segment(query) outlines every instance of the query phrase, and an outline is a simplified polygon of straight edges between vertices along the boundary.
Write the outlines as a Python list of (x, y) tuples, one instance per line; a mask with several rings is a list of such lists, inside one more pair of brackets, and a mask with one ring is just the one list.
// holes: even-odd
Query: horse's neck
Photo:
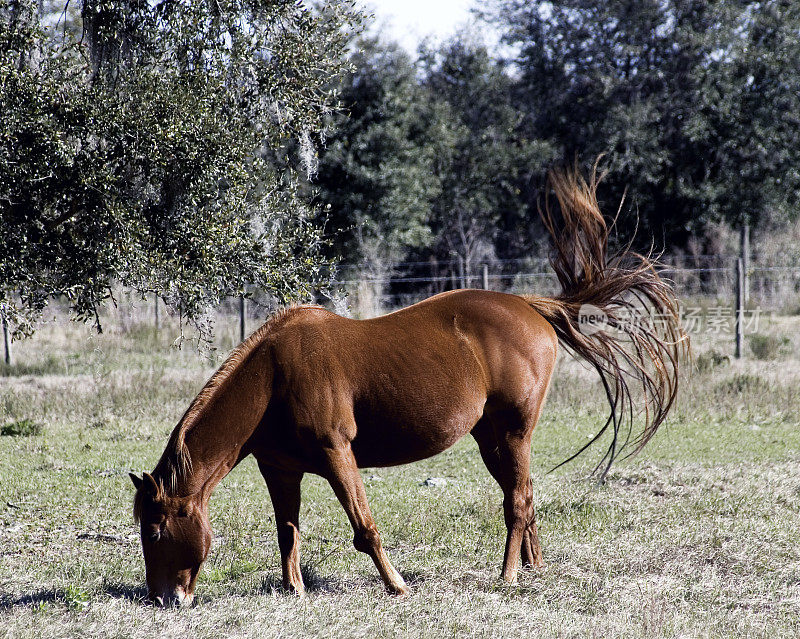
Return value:
[(214, 487), (229, 473), (239, 460), (245, 446), (263, 417), (271, 394), (272, 372), (266, 353), (260, 351), (254, 353), (232, 371), (222, 386), (215, 391), (193, 420), (184, 437), (185, 447), (190, 463), (188, 472), (179, 475), (175, 490), (176, 495), (194, 495), (200, 493), (207, 499)]

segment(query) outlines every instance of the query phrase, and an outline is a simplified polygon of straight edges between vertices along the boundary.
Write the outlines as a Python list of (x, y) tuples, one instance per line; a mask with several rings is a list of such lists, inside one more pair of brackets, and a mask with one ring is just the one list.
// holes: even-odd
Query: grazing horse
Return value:
[[(177, 425), (153, 473), (131, 477), (136, 487), (134, 514), (139, 522), (150, 598), (160, 604), (191, 603), (198, 573), (212, 545), (207, 506), (214, 487), (244, 458), (253, 454), (266, 482), (275, 512), (284, 588), (300, 594), (304, 591), (299, 553), (300, 485), (305, 472), (326, 477), (354, 527), (354, 548), (371, 556), (389, 592), (403, 594), (408, 588), (383, 549), (358, 468), (407, 464), (442, 452), (468, 433), (476, 439), (483, 461), (502, 489), (507, 536), (501, 578), (513, 583), (520, 564), (542, 566), (529, 471), (532, 433), (541, 413), (560, 342), (597, 369), (610, 404), (610, 417), (594, 440), (611, 427), (611, 443), (601, 463), (605, 471), (627, 443), (638, 453), (663, 421), (677, 393), (678, 359), (685, 342), (672, 289), (659, 278), (649, 258), (628, 251), (607, 256), (608, 228), (596, 202), (597, 172), (587, 181), (577, 170), (556, 170), (549, 174), (549, 188), (558, 200), (558, 219), (548, 197), (540, 214), (554, 241), (553, 264), (563, 292), (555, 299), (477, 290), (450, 291), (373, 320), (346, 319), (317, 306), (295, 307), (276, 314), (239, 346), (206, 384)], [(642, 432), (631, 441), (634, 408), (630, 384), (643, 390), (644, 424)], [(603, 322), (583, 331), (582, 316), (586, 307), (601, 315)], [(640, 316), (645, 310), (658, 313), (659, 323), (648, 322)]]

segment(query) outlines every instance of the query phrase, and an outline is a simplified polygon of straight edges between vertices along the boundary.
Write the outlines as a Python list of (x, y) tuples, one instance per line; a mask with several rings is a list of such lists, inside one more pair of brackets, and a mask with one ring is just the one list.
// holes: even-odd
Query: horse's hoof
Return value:
[(511, 573), (504, 572), (501, 574), (501, 578), (504, 583), (508, 585), (513, 585), (517, 584), (518, 580), (518, 573), (516, 569)]
[(305, 588), (302, 582), (298, 586), (290, 582), (284, 582), (282, 585), (285, 592), (291, 595), (293, 595), (301, 598), (305, 596)]

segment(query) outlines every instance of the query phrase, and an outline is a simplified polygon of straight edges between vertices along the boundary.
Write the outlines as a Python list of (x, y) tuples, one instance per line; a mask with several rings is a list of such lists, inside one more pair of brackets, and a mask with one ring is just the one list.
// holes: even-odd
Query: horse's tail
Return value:
[[(572, 460), (612, 428), (612, 438), (608, 448), (595, 470), (602, 468), (601, 480), (624, 448), (633, 447), (627, 456), (637, 454), (651, 438), (664, 420), (676, 396), (678, 385), (678, 363), (681, 355), (688, 352), (688, 339), (680, 325), (677, 300), (670, 285), (659, 277), (652, 258), (626, 249), (612, 256), (607, 255), (609, 229), (595, 199), (599, 179), (596, 163), (588, 183), (577, 169), (551, 171), (548, 176), (548, 192), (552, 189), (559, 204), (561, 223), (556, 225), (548, 196), (539, 212), (554, 244), (552, 263), (563, 291), (556, 298), (522, 297), (553, 326), (562, 344), (589, 362), (599, 373), (611, 410), (607, 421), (594, 438), (559, 466)], [(635, 386), (641, 387), (644, 397), (644, 428), (638, 435), (633, 436), (634, 404), (631, 390)]]

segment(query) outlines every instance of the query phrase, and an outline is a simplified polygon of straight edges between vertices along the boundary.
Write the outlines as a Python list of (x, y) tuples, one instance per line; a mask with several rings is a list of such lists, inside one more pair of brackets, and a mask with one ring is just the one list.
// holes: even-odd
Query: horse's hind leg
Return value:
[(529, 477), (528, 481), (529, 487), (528, 491), (531, 498), (531, 502), (524, 535), (521, 554), (523, 567), (543, 568), (544, 564), (540, 543), (538, 535), (538, 531), (532, 497), (532, 483)]
[(481, 419), (472, 432), (478, 444), (484, 463), (503, 491), (505, 520), (508, 532), (502, 574), (504, 580), (511, 582), (516, 580), (519, 558), (524, 564), (540, 568), (543, 564), (534, 510), (532, 484), (530, 477), (530, 440), (534, 423), (528, 424), (512, 411), (502, 411)]
[(356, 549), (369, 555), (373, 560), (381, 576), (388, 591), (394, 594), (406, 594), (408, 589), (402, 577), (391, 564), (381, 544), (379, 534), (368, 505), (364, 486), (356, 462), (349, 444), (342, 447), (324, 449), (327, 467), (326, 477), (347, 514), (354, 531), (353, 543)]
[(259, 463), (259, 468), (266, 482), (273, 506), (278, 534), (278, 542), (281, 555), (283, 588), (300, 595), (304, 594), (304, 585), (302, 577), (299, 556), (300, 539), (299, 534), (299, 512), (301, 500), (301, 492), (300, 487), (303, 473), (285, 471)]

